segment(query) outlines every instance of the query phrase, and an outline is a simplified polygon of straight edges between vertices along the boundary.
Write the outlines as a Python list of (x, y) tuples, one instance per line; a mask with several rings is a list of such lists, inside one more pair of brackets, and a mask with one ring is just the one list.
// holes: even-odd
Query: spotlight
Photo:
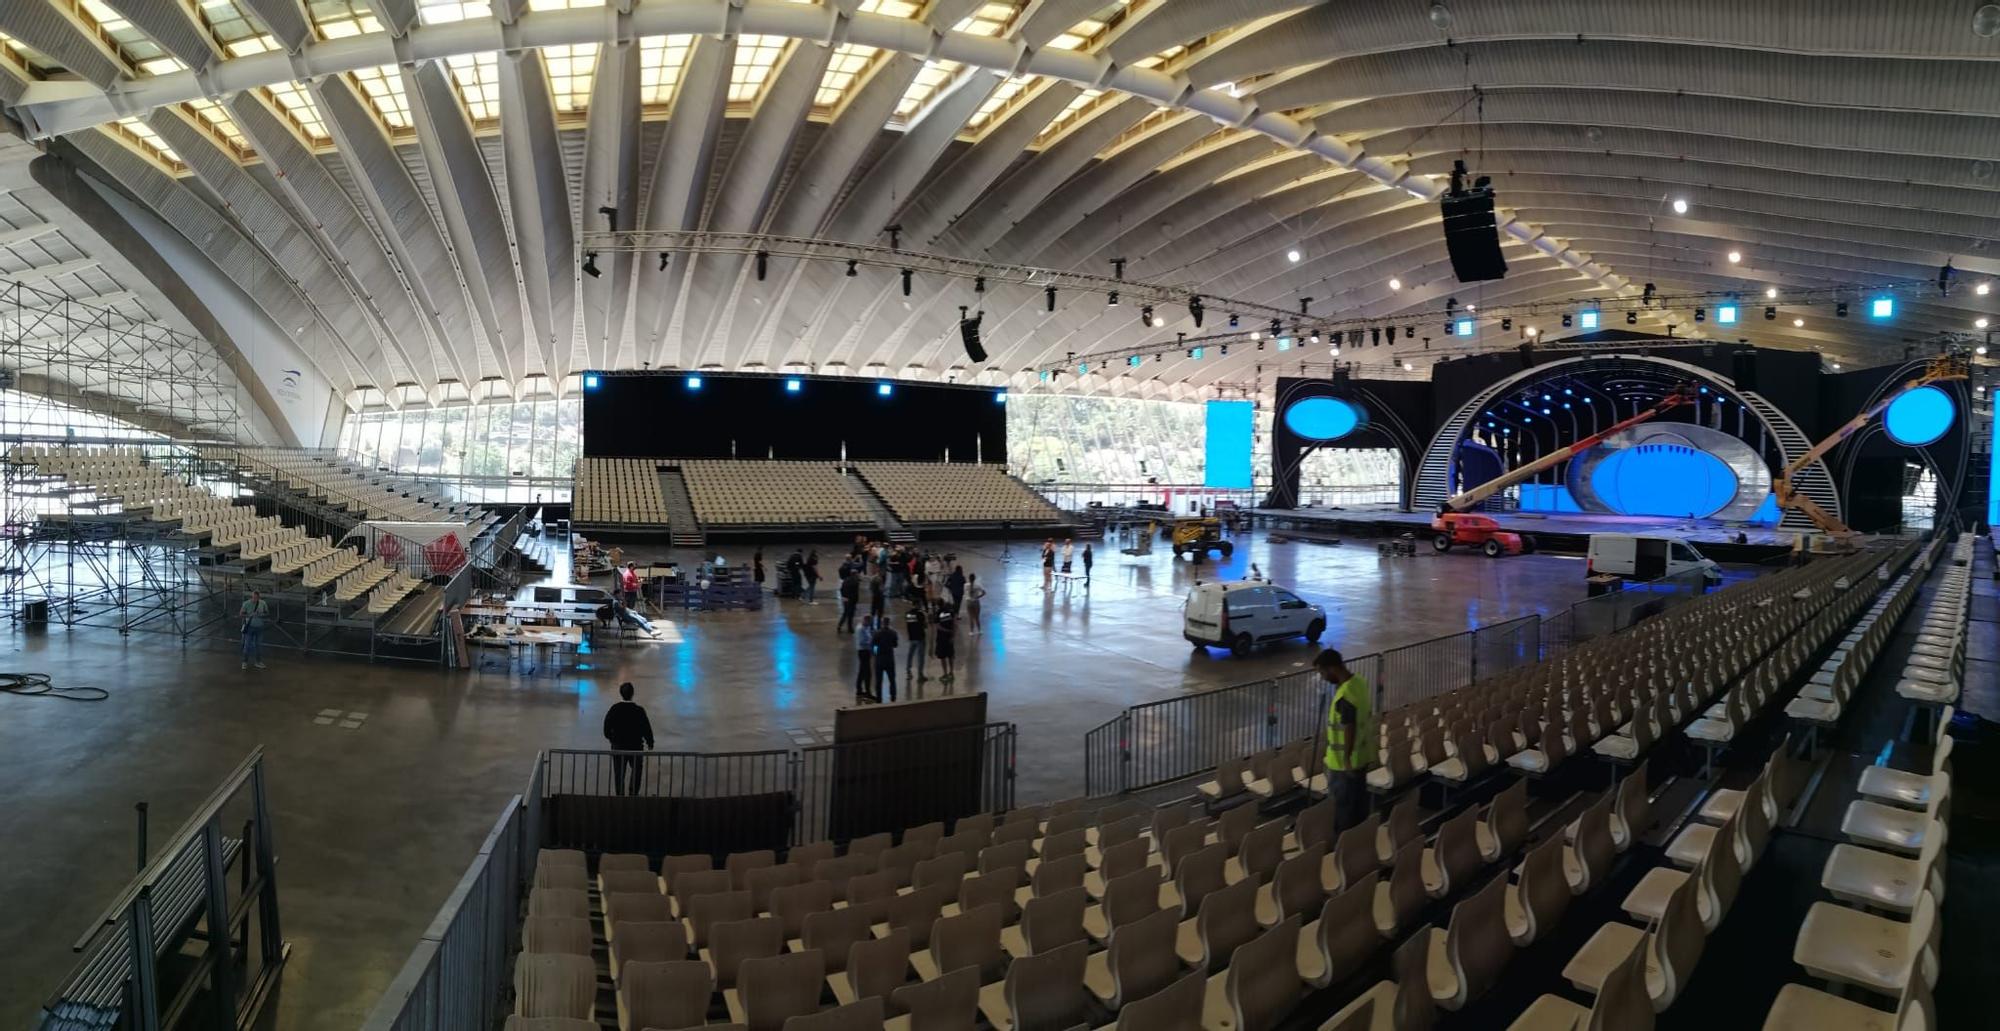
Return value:
[(1706, 321), (1706, 309), (1698, 306), (1693, 310), (1693, 320), (1698, 323)]
[(1303, 258), (1301, 253), (1298, 249), (1294, 248), (1286, 251), (1286, 257), (1289, 262), (1294, 263), (1298, 263)]
[(1188, 309), (1190, 317), (1196, 327), (1200, 328), (1203, 323), (1205, 309), (1199, 296), (1194, 294), (1188, 301)]
[(1849, 305), (1845, 302), (1837, 302), (1835, 306), (1835, 313), (1838, 318), (1847, 318), (1849, 314)]
[(597, 252), (592, 251), (586, 254), (581, 266), (582, 271), (591, 277), (596, 278), (601, 276), (601, 271), (596, 264)]
[(1253, 341), (1261, 341), (1262, 337), (1262, 333), (1254, 330), (1249, 333), (1249, 339)]
[(1225, 343), (1220, 346), (1220, 354), (1223, 356), (1227, 356), (1228, 352), (1228, 344)]
[(1370, 327), (1371, 341), (1371, 346), (1379, 346), (1381, 342), (1381, 331), (1379, 327)]
[(1980, 356), (1985, 356), (1988, 352), (1988, 348), (1984, 343), (1975, 346), (1974, 351), (1975, 355)]
[(1154, 321), (1154, 308), (1150, 305), (1143, 305), (1141, 312), (1141, 320), (1143, 325), (1151, 325)]
[(1108, 298), (1107, 307), (1118, 307), (1120, 303), (1119, 300), (1119, 293), (1116, 291), (1109, 291)]
[(1454, 317), (1458, 306), (1458, 302), (1456, 297), (1448, 297), (1445, 306), (1445, 313), (1448, 319)]
[(1228, 326), (1233, 329), (1239, 327), (1239, 316), (1232, 312), (1228, 317)]
[(1272, 318), (1269, 324), (1269, 335), (1275, 338), (1281, 335), (1282, 331), (1280, 319)]
[(1682, 198), (1675, 198), (1672, 202), (1672, 208), (1676, 214), (1683, 215), (1687, 213), (1689, 206), (1687, 201)]
[(1979, 296), (1986, 296), (1990, 291), (1991, 286), (1989, 282), (1981, 282), (1974, 287), (1974, 293)]
[(1727, 253), (1727, 261), (1733, 264), (1740, 263), (1742, 256), (1740, 251), (1732, 250)]
[(1393, 277), (1387, 282), (1392, 291), (1399, 291), (1402, 287), (1402, 281), (1398, 278)]
[(689, 376), (685, 381), (686, 388), (693, 391), (697, 391), (701, 389), (703, 385), (702, 377), (698, 376)]
[(785, 386), (785, 390), (789, 393), (797, 393), (802, 391), (802, 381), (798, 379), (787, 379)]
[(1045, 287), (1045, 294), (1046, 310), (1051, 313), (1054, 312), (1056, 305), (1056, 288), (1052, 286)]
[(985, 293), (986, 281), (984, 276), (975, 276), (974, 283), (974, 288), (976, 295)]
[(1649, 304), (1653, 301), (1656, 291), (1655, 284), (1648, 282), (1644, 284), (1642, 294), (1642, 304)]
[(1155, 316), (1152, 320), (1152, 326), (1155, 328), (1163, 327), (1165, 323), (1163, 317)]
[[(1716, 307), (1716, 320), (1718, 324), (1731, 325), (1738, 323), (1739, 309), (1735, 304), (1727, 304)], [(1696, 318), (1699, 320), (1699, 313)]]
[(1975, 327), (1982, 330), (1988, 327), (1989, 323), (1988, 319), (1984, 317), (1980, 317), (1974, 323)]
[(1561, 325), (1565, 328), (1571, 328), (1573, 325), (1573, 316), (1569, 313), (1563, 313), (1561, 316)]
[(891, 383), (884, 382), (877, 385), (877, 390), (878, 396), (891, 396), (893, 389)]
[[(1461, 319), (1456, 322), (1453, 328), (1455, 334), (1462, 337), (1470, 337), (1474, 335), (1474, 324), (1473, 320), (1467, 319)], [(1406, 332), (1406, 340), (1408, 335)]]
[(1502, 317), (1500, 325), (1502, 331), (1511, 331), (1513, 327), (1513, 320), (1509, 317)]
[(1878, 319), (1891, 318), (1894, 313), (1894, 297), (1884, 296), (1870, 300), (1870, 316)]
[(665, 271), (669, 265), (670, 256), (668, 252), (662, 252), (659, 256), (658, 271)]
[(1410, 361), (1406, 360), (1402, 362), (1402, 367), (1404, 371), (1414, 371), (1414, 365)]
[(1589, 330), (1595, 330), (1599, 328), (1600, 314), (1597, 310), (1586, 310), (1578, 313), (1580, 327)]
[(583, 378), (583, 385), (586, 390), (594, 390), (598, 388), (600, 384), (600, 377), (595, 374), (586, 374)]
[(907, 297), (911, 295), (913, 275), (912, 270), (908, 269), (900, 269), (901, 291), (903, 296)]
[(762, 281), (766, 279), (769, 255), (768, 251), (760, 250), (755, 253), (755, 272), (757, 281)]
[(1343, 341), (1343, 331), (1339, 330), (1335, 330), (1331, 332), (1331, 342), (1336, 348), (1340, 346)]
[(1308, 338), (1309, 342), (1313, 344), (1317, 344), (1321, 342), (1321, 338), (1319, 332), (1313, 332)]
[(1796, 316), (1792, 321), (1793, 326), (1796, 328), (1801, 328), (1804, 324), (1804, 320)]
[(1775, 320), (1777, 316), (1777, 309), (1773, 306), (1767, 306), (1764, 310), (1764, 317), (1768, 320)]
[(1636, 311), (1628, 311), (1626, 314), (1625, 320), (1628, 325), (1636, 325), (1638, 320)]
[(1531, 339), (1539, 336), (1540, 330), (1534, 326), (1529, 326), (1524, 329), (1525, 335)]
[(1778, 291), (1776, 287), (1768, 287), (1765, 292), (1766, 299), (1775, 299), (1778, 295)]

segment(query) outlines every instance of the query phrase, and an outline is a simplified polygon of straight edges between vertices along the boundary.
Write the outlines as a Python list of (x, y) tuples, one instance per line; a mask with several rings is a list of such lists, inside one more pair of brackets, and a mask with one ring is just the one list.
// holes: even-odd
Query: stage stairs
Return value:
[(900, 522), (886, 504), (864, 478), (852, 469), (846, 469), (842, 478), (850, 492), (866, 506), (885, 540), (893, 544), (905, 544), (915, 542), (918, 538)]
[[(1779, 447), (1783, 464), (1788, 465), (1815, 445), (1772, 403), (1754, 391), (1740, 390), (1739, 394), (1754, 414), (1771, 429), (1773, 439)], [(1831, 477), (1823, 459), (1817, 459), (1803, 468), (1796, 478), (1795, 485), (1799, 492), (1810, 499), (1828, 513), (1842, 518), (1842, 508)], [(1802, 510), (1790, 509), (1783, 514), (1778, 526), (1786, 529), (1813, 530), (1816, 526)]]
[(702, 547), (705, 543), (705, 535), (696, 517), (684, 477), (678, 465), (660, 466), (658, 473), (660, 489), (667, 513), (671, 545), (677, 547)]

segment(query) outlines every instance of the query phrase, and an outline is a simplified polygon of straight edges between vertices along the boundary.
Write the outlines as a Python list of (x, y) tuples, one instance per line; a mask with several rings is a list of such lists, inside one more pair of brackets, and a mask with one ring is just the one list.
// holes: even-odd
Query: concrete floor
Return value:
[[(833, 630), (838, 608), (823, 592), (819, 606), (770, 600), (761, 612), (691, 614), (672, 620), (671, 643), (608, 645), (585, 659), (591, 669), (551, 671), (501, 663), (467, 672), (275, 654), (263, 673), (240, 673), (231, 652), (181, 649), (174, 641), (96, 630), (10, 635), (5, 669), (48, 671), (60, 685), (99, 685), (112, 695), (100, 704), (0, 696), (0, 901), (8, 918), (0, 923), (0, 1027), (23, 1027), (73, 960), (66, 947), (133, 871), (132, 803), (150, 802), (156, 847), (254, 746), (268, 749), (285, 931), (294, 948), (270, 1025), (282, 1029), (352, 1029), (368, 1011), (470, 859), (508, 797), (524, 788), (532, 758), (542, 747), (601, 747), (600, 718), (622, 680), (635, 682), (664, 749), (711, 750), (791, 746), (791, 731), (829, 725), (833, 709), (852, 702), (853, 651)], [(1554, 612), (1584, 597), (1581, 559), (1541, 555), (1495, 560), (1463, 554), (1382, 560), (1372, 545), (1267, 544), (1260, 535), (1240, 541), (1233, 561), (1193, 566), (1162, 551), (1133, 560), (1104, 545), (1090, 592), (1044, 596), (1033, 545), (971, 542), (952, 548), (988, 588), (986, 636), (961, 639), (958, 689), (990, 692), (992, 716), (1019, 724), (1019, 798), (1038, 801), (1081, 791), (1083, 734), (1130, 704), (1302, 669), (1315, 650), (1302, 642), (1262, 648), (1247, 658), (1192, 652), (1180, 637), (1179, 604), (1192, 581), (1261, 571), (1329, 609), (1327, 643), (1357, 655), (1527, 614)], [(355, 729), (313, 723), (325, 708), (368, 714)], [(750, 548), (722, 548), (731, 561), (747, 560)], [(834, 548), (822, 548), (823, 569), (838, 563)]]

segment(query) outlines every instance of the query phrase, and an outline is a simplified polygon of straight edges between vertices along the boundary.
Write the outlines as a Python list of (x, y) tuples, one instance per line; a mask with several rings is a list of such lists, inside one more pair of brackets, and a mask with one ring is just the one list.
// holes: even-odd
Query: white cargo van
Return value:
[(1325, 628), (1325, 614), (1321, 608), (1302, 599), (1292, 591), (1261, 581), (1198, 583), (1184, 601), (1184, 637), (1198, 649), (1211, 646), (1228, 647), (1237, 655), (1247, 654), (1255, 643), (1303, 636), (1308, 642), (1317, 642)]
[(1700, 554), (1692, 544), (1676, 537), (1605, 533), (1590, 536), (1586, 575), (1615, 575), (1629, 581), (1644, 582), (1694, 570), (1702, 571), (1709, 583), (1719, 582), (1723, 577), (1716, 563)]

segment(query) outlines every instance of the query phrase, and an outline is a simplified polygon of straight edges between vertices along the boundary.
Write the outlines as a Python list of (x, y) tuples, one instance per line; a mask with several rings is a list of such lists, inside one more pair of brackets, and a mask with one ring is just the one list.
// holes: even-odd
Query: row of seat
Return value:
[(205, 459), (226, 462), (277, 484), (326, 502), (343, 505), (367, 518), (409, 521), (456, 521), (480, 528), (497, 517), (474, 506), (456, 503), (430, 494), (379, 470), (366, 469), (319, 452), (287, 448), (210, 446), (200, 452)]
[(987, 523), (1009, 522), (1026, 523), (1060, 522), (1061, 514), (1054, 505), (996, 465), (957, 463), (861, 462), (854, 467), (902, 522)]
[(689, 460), (680, 464), (697, 520), (705, 526), (803, 525), (874, 526), (874, 517), (866, 505), (850, 490), (837, 463), (772, 460)]
[(669, 521), (667, 505), (661, 489), (659, 466), (662, 459), (584, 457), (577, 459), (574, 471), (573, 521), (588, 524), (638, 524), (666, 526)]

